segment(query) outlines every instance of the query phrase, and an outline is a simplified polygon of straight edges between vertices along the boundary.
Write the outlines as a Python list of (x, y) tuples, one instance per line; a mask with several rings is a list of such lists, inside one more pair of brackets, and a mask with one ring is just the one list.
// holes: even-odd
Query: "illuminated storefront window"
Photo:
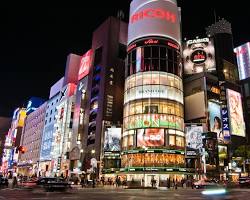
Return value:
[(130, 167), (144, 167), (142, 166), (149, 167), (169, 167), (184, 166), (185, 160), (185, 156), (180, 154), (176, 154), (156, 153), (145, 153), (145, 157), (144, 154), (138, 154), (140, 153), (136, 154), (131, 154), (123, 155), (122, 158), (122, 166), (123, 168)]

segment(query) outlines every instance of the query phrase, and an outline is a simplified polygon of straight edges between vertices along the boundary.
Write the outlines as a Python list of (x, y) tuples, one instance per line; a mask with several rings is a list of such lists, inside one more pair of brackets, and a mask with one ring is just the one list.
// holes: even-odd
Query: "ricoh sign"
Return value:
[(130, 7), (130, 18), (128, 36), (128, 45), (135, 40), (143, 37), (152, 36), (157, 36), (166, 37), (174, 40), (180, 44), (180, 24), (179, 13), (177, 5), (175, 0), (133, 0)]

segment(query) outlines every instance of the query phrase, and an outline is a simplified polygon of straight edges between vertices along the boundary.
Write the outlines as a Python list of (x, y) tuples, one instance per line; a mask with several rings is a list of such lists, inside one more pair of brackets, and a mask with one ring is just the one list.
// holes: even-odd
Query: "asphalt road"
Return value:
[[(10, 189), (6, 189), (0, 190), (0, 200), (82, 200), (95, 200), (99, 199), (104, 200), (148, 200), (155, 199), (159, 200), (163, 199), (172, 200), (200, 200), (204, 199), (209, 200), (216, 200), (219, 198), (209, 197), (205, 198), (201, 193), (201, 190), (184, 189), (170, 190), (153, 190), (131, 189), (121, 189), (113, 188), (114, 189), (93, 188), (75, 189), (65, 193), (54, 192), (29, 191), (25, 190), (16, 188), (17, 189)], [(226, 197), (221, 199), (241, 200), (245, 200), (249, 199), (250, 189), (233, 189)]]

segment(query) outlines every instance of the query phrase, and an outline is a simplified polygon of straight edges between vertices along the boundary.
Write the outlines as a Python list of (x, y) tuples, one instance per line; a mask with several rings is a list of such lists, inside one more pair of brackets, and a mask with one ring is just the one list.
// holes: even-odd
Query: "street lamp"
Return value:
[(144, 185), (142, 186), (146, 187), (146, 179), (145, 166), (145, 155), (148, 148), (145, 146), (143, 146), (144, 152), (144, 166), (143, 170), (144, 174)]

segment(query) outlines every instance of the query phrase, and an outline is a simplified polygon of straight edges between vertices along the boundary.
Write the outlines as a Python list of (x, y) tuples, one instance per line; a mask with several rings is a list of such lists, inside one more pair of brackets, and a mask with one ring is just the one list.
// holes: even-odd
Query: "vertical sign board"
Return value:
[(221, 107), (222, 109), (221, 108), (222, 120), (222, 127), (224, 138), (224, 143), (229, 143), (231, 139), (230, 134), (229, 122), (228, 113), (227, 103), (226, 94), (225, 82), (224, 81), (220, 81), (219, 83), (220, 89), (220, 100), (222, 103)]
[(230, 131), (229, 127), (229, 123), (228, 110), (227, 108), (222, 108), (222, 120), (223, 128), (222, 126), (224, 138), (225, 141), (230, 141), (230, 134), (229, 130)]

